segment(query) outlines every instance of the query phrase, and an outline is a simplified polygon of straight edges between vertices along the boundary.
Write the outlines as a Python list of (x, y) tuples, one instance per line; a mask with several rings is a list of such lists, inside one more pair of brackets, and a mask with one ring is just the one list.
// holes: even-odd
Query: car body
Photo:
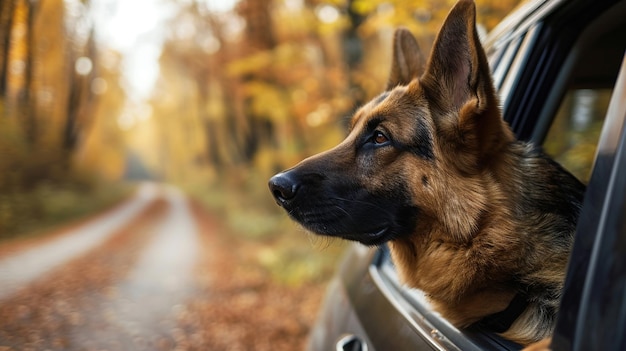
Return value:
[[(484, 44), (502, 104), (504, 117), (520, 139), (534, 141), (588, 185), (568, 269), (558, 320), (551, 347), (556, 350), (626, 350), (626, 56), (626, 1), (604, 0), (540, 0), (525, 2), (488, 35)], [(352, 243), (329, 288), (316, 325), (310, 335), (309, 350), (520, 350), (520, 346), (479, 327), (458, 330), (431, 309), (422, 292), (401, 285), (386, 247), (370, 248)]]

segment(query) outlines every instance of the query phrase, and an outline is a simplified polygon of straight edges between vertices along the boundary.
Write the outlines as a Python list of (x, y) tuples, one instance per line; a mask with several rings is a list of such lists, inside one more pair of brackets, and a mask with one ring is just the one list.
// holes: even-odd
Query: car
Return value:
[[(551, 345), (553, 350), (626, 350), (626, 55), (626, 0), (537, 0), (525, 2), (499, 24), (483, 41), (501, 101), (504, 117), (519, 139), (533, 141), (587, 185), (569, 264), (558, 318)], [(421, 291), (404, 286), (400, 283), (386, 246), (373, 248), (351, 243), (335, 276), (330, 282), (318, 319), (310, 334), (308, 350), (518, 350), (523, 347), (478, 326), (460, 330), (454, 327), (431, 308)]]

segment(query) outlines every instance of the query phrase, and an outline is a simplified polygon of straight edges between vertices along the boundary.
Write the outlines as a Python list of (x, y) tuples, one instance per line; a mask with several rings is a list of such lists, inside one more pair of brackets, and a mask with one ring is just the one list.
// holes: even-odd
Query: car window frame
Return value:
[[(590, 349), (617, 350), (626, 348), (626, 338), (622, 330), (615, 333), (615, 326), (626, 326), (626, 313), (599, 317), (599, 313), (613, 307), (603, 305), (607, 295), (621, 294), (623, 309), (626, 303), (626, 261), (616, 268), (616, 255), (610, 255), (617, 246), (626, 249), (626, 208), (624, 196), (626, 189), (626, 54), (625, 54), (603, 127), (592, 173), (577, 227), (576, 238), (568, 268), (559, 316), (553, 339), (553, 350), (586, 350)], [(623, 289), (615, 292), (615, 279), (619, 279)], [(613, 276), (609, 277), (609, 272), (613, 270)], [(614, 336), (622, 337), (618, 342)], [(606, 341), (611, 344), (601, 346)], [(615, 277), (615, 270), (620, 275)]]
[[(541, 27), (538, 31), (537, 38), (525, 62), (523, 69), (510, 74), (515, 74), (515, 85), (511, 89), (512, 94), (508, 94), (506, 103), (503, 107), (503, 116), (519, 139), (541, 143), (534, 136), (538, 123), (548, 127), (564, 91), (558, 89), (566, 84), (567, 75), (564, 71), (572, 68), (567, 65), (573, 65), (571, 51), (591, 22), (595, 21), (601, 13), (605, 13), (611, 6), (618, 4), (620, 0), (574, 0), (554, 6), (551, 1), (545, 2), (545, 7), (535, 11), (526, 21), (542, 23)], [(535, 89), (515, 89), (517, 85), (528, 87), (538, 87)], [(527, 24), (520, 27), (528, 29), (531, 24)], [(498, 42), (492, 38), (491, 42)], [(589, 7), (589, 2), (594, 5)], [(547, 130), (543, 130), (544, 136)]]
[[(592, 24), (582, 30), (579, 36), (573, 43), (571, 52), (560, 64), (561, 68), (554, 78), (554, 86), (561, 87), (565, 87), (568, 83), (575, 65), (580, 55), (580, 51), (584, 50), (599, 36), (598, 31), (606, 31), (605, 23), (616, 20), (611, 18), (624, 13), (623, 8), (618, 11), (607, 11), (599, 18), (594, 19)], [(542, 110), (537, 113), (536, 121), (534, 127), (530, 133), (526, 134), (526, 138), (538, 145), (542, 144), (549, 130), (554, 115), (560, 106), (560, 104), (567, 89), (553, 89), (547, 92), (543, 105)], [(626, 7), (626, 3), (621, 3), (622, 7)], [(620, 6), (618, 1), (615, 5)]]
[(526, 64), (530, 56), (531, 52), (530, 48), (534, 47), (542, 28), (542, 23), (540, 22), (531, 27), (518, 38), (519, 42), (518, 51), (511, 63), (508, 71), (504, 78), (496, 88), (500, 97), (503, 111), (506, 111), (512, 96), (511, 92), (517, 84), (520, 78), (519, 72), (522, 67), (526, 67)]

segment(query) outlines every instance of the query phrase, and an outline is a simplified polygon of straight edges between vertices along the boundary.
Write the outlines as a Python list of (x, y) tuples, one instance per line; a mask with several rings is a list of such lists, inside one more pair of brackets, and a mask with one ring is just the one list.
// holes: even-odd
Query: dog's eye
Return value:
[(379, 131), (376, 131), (374, 134), (372, 139), (375, 144), (379, 145), (387, 143), (389, 140), (386, 135)]

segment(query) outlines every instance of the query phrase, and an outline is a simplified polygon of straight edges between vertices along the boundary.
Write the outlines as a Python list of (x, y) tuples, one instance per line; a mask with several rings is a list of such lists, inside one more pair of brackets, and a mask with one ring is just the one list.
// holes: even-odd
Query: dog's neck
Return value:
[[(523, 246), (519, 241), (518, 224), (512, 221), (517, 194), (512, 194), (510, 189), (503, 187), (495, 174), (503, 173), (486, 170), (480, 175), (476, 175), (476, 193), (445, 206), (456, 206), (458, 208), (440, 211), (444, 213), (460, 215), (456, 220), (447, 219), (421, 218), (413, 235), (389, 242), (389, 247), (401, 280), (409, 286), (423, 290), (442, 313), (456, 325), (469, 325), (484, 317), (501, 311), (507, 308), (519, 289), (511, 277), (519, 272), (503, 271), (502, 267), (518, 267), (515, 263), (524, 253)], [(520, 148), (521, 143), (512, 143), (509, 150), (501, 154), (511, 158), (508, 163), (500, 160), (495, 164), (506, 165), (523, 162), (516, 149)], [(445, 187), (450, 194), (458, 193), (467, 194), (467, 190), (456, 192), (452, 189), (456, 184), (450, 184)], [(490, 301), (487, 303), (466, 303), (477, 300)], [(464, 310), (464, 305), (473, 306), (473, 311)], [(455, 267), (455, 272), (449, 272), (450, 267)], [(454, 320), (457, 315), (464, 320)], [(524, 191), (521, 185), (516, 191)]]
[[(479, 233), (473, 242), (462, 244), (455, 241), (443, 240), (439, 230), (431, 230), (431, 233), (421, 233), (419, 237), (399, 239), (388, 243), (392, 257), (396, 265), (401, 281), (411, 287), (420, 289), (426, 293), (437, 311), (443, 314), (449, 321), (458, 326), (468, 326), (487, 316), (505, 310), (516, 294), (515, 288), (511, 285), (505, 272), (498, 272), (496, 262), (485, 261), (492, 254), (485, 254), (485, 250), (501, 251), (510, 249), (496, 247), (498, 243), (491, 243)], [(489, 303), (475, 303), (478, 301), (489, 301)], [(450, 267), (454, 267), (455, 271), (450, 273)], [(469, 310), (465, 306), (472, 306)]]

